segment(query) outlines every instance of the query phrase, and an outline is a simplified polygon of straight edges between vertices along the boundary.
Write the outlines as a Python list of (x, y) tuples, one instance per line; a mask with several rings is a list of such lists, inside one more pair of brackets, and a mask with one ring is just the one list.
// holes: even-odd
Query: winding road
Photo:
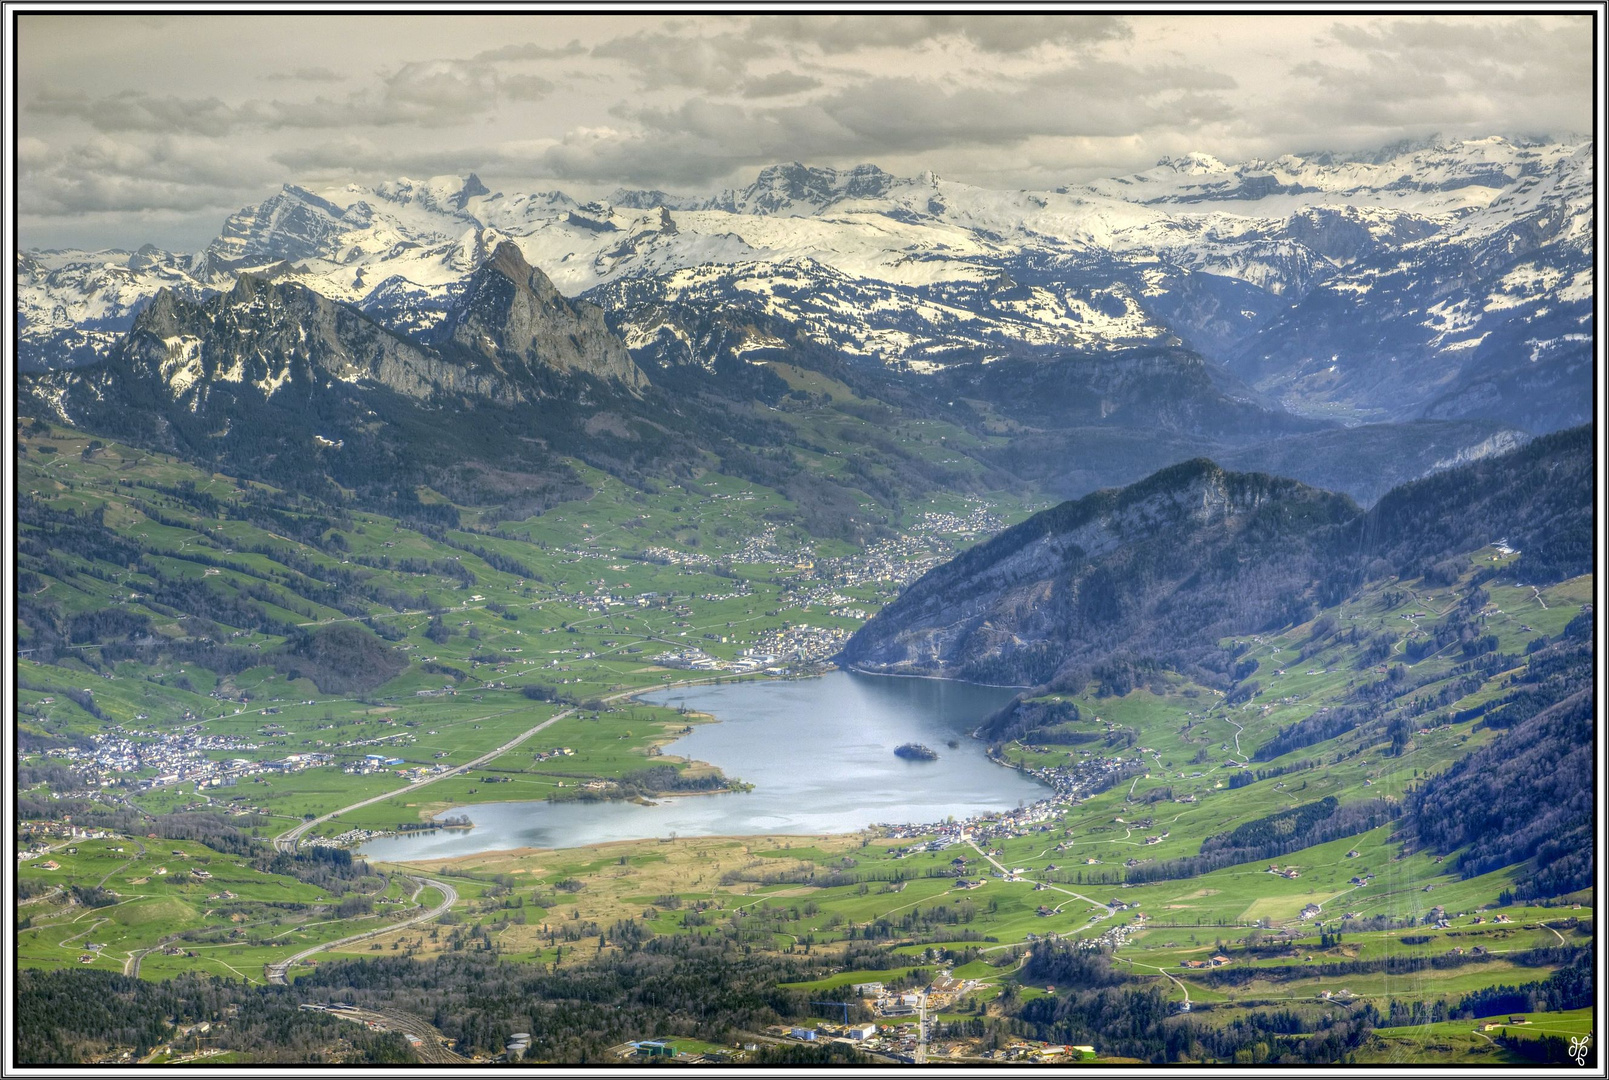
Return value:
[(1153, 969), (1174, 982), (1182, 991), (1184, 995), (1184, 1005), (1186, 1012), (1191, 1005), (1188, 989), (1188, 985), (1164, 968), (1159, 966), (1138, 963), (1125, 957), (1118, 956), (1114, 954), (1113, 959), (1120, 960), (1133, 966)]
[[(1036, 882), (1036, 884), (1043, 884), (1046, 889), (1057, 891), (1084, 901), (1103, 910), (1106, 913), (1097, 919), (1109, 918), (1115, 913), (1114, 909), (1107, 905), (1086, 896), (1047, 882)], [(968, 843), (980, 855), (1004, 875), (1012, 873), (986, 852), (974, 841), (969, 839)], [(1033, 879), (1020, 876), (1019, 880), (1032, 881)]]
[(458, 899), (457, 891), (448, 883), (435, 879), (411, 879), (417, 882), (421, 892), (424, 887), (433, 887), (443, 894), (443, 901), (435, 907), (402, 921), (332, 941), (308, 947), (282, 961), (265, 965), (265, 974), (268, 982), (283, 985), (287, 983), (287, 970), (304, 959), (321, 951), (346, 945), (437, 919), (449, 909)]

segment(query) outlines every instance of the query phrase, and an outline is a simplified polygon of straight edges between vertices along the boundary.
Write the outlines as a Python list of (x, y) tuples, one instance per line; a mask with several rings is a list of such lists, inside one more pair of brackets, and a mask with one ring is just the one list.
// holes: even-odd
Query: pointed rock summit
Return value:
[(471, 278), (460, 302), (438, 331), (438, 341), (443, 347), (463, 351), (490, 362), (500, 373), (517, 379), (522, 368), (536, 374), (545, 368), (620, 382), (633, 389), (646, 385), (648, 379), (630, 358), (622, 341), (608, 329), (601, 309), (584, 301), (568, 301), (541, 270), (531, 267), (516, 244), (504, 240)]

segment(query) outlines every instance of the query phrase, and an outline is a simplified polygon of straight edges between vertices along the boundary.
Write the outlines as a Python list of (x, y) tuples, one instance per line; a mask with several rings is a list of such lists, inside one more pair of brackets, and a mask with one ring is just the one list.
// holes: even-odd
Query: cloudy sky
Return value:
[(622, 185), (696, 194), (749, 182), (761, 166), (783, 160), (839, 167), (869, 161), (902, 175), (930, 168), (949, 179), (996, 187), (1046, 187), (1148, 168), (1161, 156), (1200, 150), (1230, 160), (1311, 149), (1358, 150), (1413, 136), (1590, 132), (1593, 28), (1590, 16), (1070, 15), (797, 15), (676, 17), (652, 15), (21, 15), (17, 28), (19, 238), (23, 247), (204, 246), (228, 214), (294, 181), (313, 189), (474, 170), (496, 191), (560, 189), (594, 198)]

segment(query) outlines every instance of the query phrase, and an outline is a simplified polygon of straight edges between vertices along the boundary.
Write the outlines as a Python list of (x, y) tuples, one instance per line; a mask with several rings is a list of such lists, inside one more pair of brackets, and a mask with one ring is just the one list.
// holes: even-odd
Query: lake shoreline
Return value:
[(1025, 684), (996, 684), (984, 683), (947, 676), (911, 673), (878, 671), (850, 664), (839, 666), (839, 670), (872, 677), (917, 679), (955, 683), (963, 685), (983, 687), (993, 689), (1030, 690), (1034, 686)]
[[(748, 790), (668, 792), (641, 799), (512, 800), (435, 808), (439, 819), (451, 813), (472, 815), (476, 826), (462, 845), (421, 842), (417, 854), (404, 839), (365, 845), (355, 854), (380, 861), (447, 859), (492, 851), (576, 849), (614, 842), (653, 842), (672, 833), (682, 836), (856, 836), (879, 824), (925, 822), (1001, 811), (1045, 797), (1040, 780), (997, 765), (970, 736), (978, 723), (1013, 695), (1013, 688), (922, 677), (867, 678), (865, 674), (842, 668), (790, 679), (747, 679), (696, 686), (645, 688), (630, 697), (643, 705), (686, 710), (687, 722), (653, 739), (662, 759), (702, 763), (726, 781), (748, 784)], [(966, 747), (932, 762), (910, 762), (892, 753), (898, 745), (915, 742), (936, 746), (965, 738)], [(683, 798), (694, 795), (742, 794), (742, 801)]]

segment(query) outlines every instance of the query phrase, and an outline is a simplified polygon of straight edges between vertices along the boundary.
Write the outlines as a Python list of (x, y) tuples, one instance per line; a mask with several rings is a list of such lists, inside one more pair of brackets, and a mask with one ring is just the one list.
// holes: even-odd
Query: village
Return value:
[[(925, 1064), (935, 1060), (991, 1060), (1035, 1063), (1097, 1060), (1096, 1048), (1019, 1040), (997, 1048), (980, 1049), (969, 1039), (935, 1037), (934, 1023), (929, 1014), (955, 1007), (963, 997), (987, 985), (979, 980), (957, 979), (949, 969), (939, 969), (924, 987), (896, 992), (877, 980), (848, 986), (848, 1000), (815, 1002), (815, 1008), (842, 1008), (840, 1021), (820, 1019), (788, 1025), (773, 1025), (756, 1034), (755, 1041), (739, 1041), (730, 1050), (709, 1048), (698, 1053), (667, 1039), (632, 1041), (611, 1049), (618, 1058), (688, 1065), (729, 1063), (761, 1049), (760, 1040), (818, 1045), (835, 1044), (882, 1059), (909, 1064)], [(857, 1006), (875, 1015), (876, 1021), (851, 1020), (849, 1013)]]
[(189, 726), (177, 732), (137, 731), (114, 726), (90, 736), (91, 748), (70, 746), (55, 749), (43, 756), (61, 759), (84, 780), (84, 793), (133, 782), (141, 791), (192, 782), (198, 789), (233, 785), (245, 778), (262, 774), (296, 772), (330, 763), (334, 756), (328, 751), (300, 752), (265, 761), (239, 757), (225, 759), (206, 756), (221, 751), (260, 751), (265, 746), (255, 741), (206, 733), (200, 726)]

